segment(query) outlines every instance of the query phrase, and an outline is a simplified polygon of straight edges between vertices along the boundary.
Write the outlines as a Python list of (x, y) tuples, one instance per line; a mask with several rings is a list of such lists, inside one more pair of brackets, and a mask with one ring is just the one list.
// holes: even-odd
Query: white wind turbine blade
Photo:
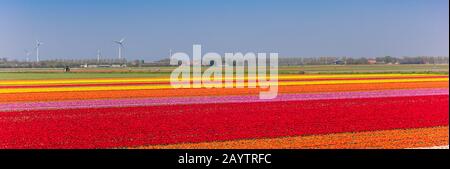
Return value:
[(113, 42), (114, 42), (120, 45), (120, 47), (124, 48), (122, 47), (124, 47), (124, 43), (123, 43), (125, 39), (126, 38), (123, 38), (119, 41), (114, 40)]
[(118, 44), (121, 44), (121, 42), (119, 41), (114, 40), (112, 41)]

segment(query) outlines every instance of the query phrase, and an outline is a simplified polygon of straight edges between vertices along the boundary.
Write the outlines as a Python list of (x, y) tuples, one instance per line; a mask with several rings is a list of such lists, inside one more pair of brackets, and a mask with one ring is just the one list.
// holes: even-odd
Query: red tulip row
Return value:
[(101, 148), (126, 147), (161, 144), (171, 144), (185, 142), (197, 142), (230, 140), (250, 138), (272, 138), (276, 137), (364, 131), (441, 126), (449, 125), (449, 95), (437, 95), (435, 96), (418, 96), (379, 98), (294, 101), (246, 103), (221, 103), (186, 105), (172, 105), (114, 108), (97, 108), (54, 110), (38, 110), (0, 113), (0, 148)]

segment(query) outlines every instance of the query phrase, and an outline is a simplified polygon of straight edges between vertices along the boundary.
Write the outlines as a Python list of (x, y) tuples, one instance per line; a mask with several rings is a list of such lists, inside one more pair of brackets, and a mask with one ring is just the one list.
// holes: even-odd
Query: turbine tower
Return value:
[(97, 51), (97, 63), (101, 62), (100, 61), (101, 54), (101, 50), (99, 48)]
[(25, 49), (24, 51), (26, 55), (26, 62), (29, 62), (29, 57), (31, 53), (31, 52)]
[(40, 45), (44, 44), (38, 40), (36, 40), (36, 49), (35, 47), (36, 51), (36, 61), (39, 62), (39, 49)]
[(125, 38), (123, 38), (119, 41), (113, 41), (119, 45), (119, 56), (118, 54), (119, 59), (122, 59), (122, 49), (124, 48), (124, 44), (123, 46)]

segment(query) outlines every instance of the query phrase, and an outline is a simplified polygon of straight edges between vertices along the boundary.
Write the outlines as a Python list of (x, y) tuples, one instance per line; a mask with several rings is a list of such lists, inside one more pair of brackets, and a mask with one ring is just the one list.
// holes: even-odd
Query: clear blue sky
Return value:
[(24, 49), (32, 50), (36, 39), (39, 39), (45, 43), (41, 48), (41, 59), (66, 58), (95, 58), (97, 49), (101, 48), (104, 56), (117, 57), (117, 48), (111, 40), (119, 40), (122, 36), (126, 36), (124, 56), (129, 59), (138, 59), (155, 60), (167, 57), (169, 49), (182, 52), (190, 52), (193, 44), (202, 44), (205, 52), (212, 51), (221, 53), (226, 52), (278, 52), (282, 56), (300, 56), (304, 57), (327, 56), (375, 57), (388, 55), (397, 56), (436, 55), (449, 56), (449, 0), (246, 0), (164, 0), (159, 1), (139, 0), (0, 0), (0, 57), (25, 59)]

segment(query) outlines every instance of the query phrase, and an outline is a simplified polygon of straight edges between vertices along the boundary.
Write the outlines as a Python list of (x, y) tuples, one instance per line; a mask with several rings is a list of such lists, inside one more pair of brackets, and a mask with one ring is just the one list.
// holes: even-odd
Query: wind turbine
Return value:
[(119, 56), (118, 54), (119, 59), (122, 59), (122, 50), (124, 47), (124, 42), (125, 38), (123, 38), (119, 41), (113, 41), (119, 45)]
[(29, 57), (31, 53), (31, 52), (25, 49), (24, 51), (26, 55), (26, 62), (29, 62)]
[(43, 43), (38, 40), (36, 40), (36, 49), (35, 47), (36, 51), (36, 61), (39, 62), (39, 49), (40, 45), (45, 44)]

